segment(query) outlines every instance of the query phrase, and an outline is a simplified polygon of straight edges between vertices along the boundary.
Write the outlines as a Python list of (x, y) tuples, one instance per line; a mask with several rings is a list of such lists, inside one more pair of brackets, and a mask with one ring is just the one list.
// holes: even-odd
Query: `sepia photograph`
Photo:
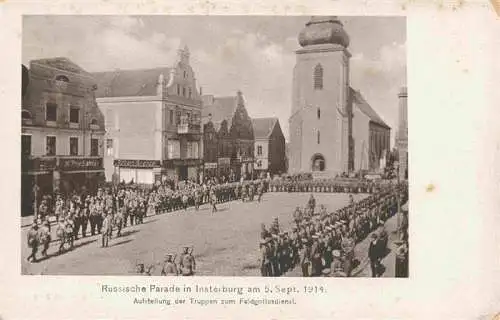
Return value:
[(405, 16), (315, 16), (23, 15), (22, 22), (21, 177), (20, 219), (21, 275), (207, 276), (252, 277), (315, 277), (408, 278), (410, 274), (408, 136), (406, 22)]

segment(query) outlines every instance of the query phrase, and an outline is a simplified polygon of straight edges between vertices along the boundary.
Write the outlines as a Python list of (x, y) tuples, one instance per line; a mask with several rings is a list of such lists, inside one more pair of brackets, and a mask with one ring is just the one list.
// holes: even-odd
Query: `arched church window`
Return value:
[(318, 129), (317, 134), (317, 144), (320, 144), (320, 132)]
[(317, 118), (320, 119), (321, 117), (321, 112), (320, 108), (317, 108)]
[(321, 65), (319, 64), (315, 66), (314, 71), (313, 79), (314, 83), (314, 89), (319, 90), (323, 89), (323, 69)]

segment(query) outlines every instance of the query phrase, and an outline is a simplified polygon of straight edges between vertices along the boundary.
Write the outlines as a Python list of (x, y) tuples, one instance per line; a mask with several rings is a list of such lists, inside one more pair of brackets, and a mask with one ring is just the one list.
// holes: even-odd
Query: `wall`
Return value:
[(354, 140), (354, 171), (363, 170), (369, 169), (370, 136), (370, 132), (369, 127), (370, 118), (366, 115), (359, 109), (355, 103), (353, 103), (352, 136)]
[[(258, 139), (260, 140), (255, 140), (255, 147), (254, 152), (256, 164), (255, 165), (255, 169), (260, 170), (268, 170), (269, 168), (268, 160), (269, 156), (269, 140), (265, 139)], [(260, 156), (258, 153), (258, 149), (259, 145), (262, 149), (262, 153)], [(259, 160), (262, 166), (258, 166), (257, 163)]]
[(269, 147), (269, 170), (272, 174), (283, 173), (287, 171), (286, 164), (286, 152), (285, 139), (280, 126), (279, 122), (277, 122), (270, 136)]

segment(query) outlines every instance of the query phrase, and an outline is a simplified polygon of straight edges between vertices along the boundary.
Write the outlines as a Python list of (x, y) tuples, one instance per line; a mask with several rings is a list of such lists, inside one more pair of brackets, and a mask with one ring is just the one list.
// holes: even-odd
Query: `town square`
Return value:
[(279, 277), (409, 277), (408, 140), (405, 19), (392, 17), (270, 17), (108, 16), (25, 16), (23, 42), (21, 129), (21, 273), (27, 275), (250, 276)]

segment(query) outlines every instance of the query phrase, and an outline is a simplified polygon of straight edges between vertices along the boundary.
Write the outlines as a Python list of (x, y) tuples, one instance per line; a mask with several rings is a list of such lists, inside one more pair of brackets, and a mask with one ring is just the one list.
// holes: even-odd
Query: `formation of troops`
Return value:
[[(211, 182), (201, 185), (188, 181), (175, 185), (168, 183), (154, 186), (150, 189), (143, 189), (134, 185), (122, 185), (115, 188), (99, 188), (95, 194), (74, 194), (64, 199), (62, 195), (56, 195), (54, 201), (51, 196), (43, 196), (33, 223), (28, 233), (28, 246), (32, 249), (27, 261), (36, 262), (39, 248), (44, 259), (48, 257), (48, 250), (51, 242), (59, 242), (57, 253), (60, 254), (74, 247), (74, 241), (88, 236), (101, 235), (101, 247), (109, 247), (109, 241), (113, 236), (120, 237), (124, 228), (137, 224), (142, 224), (146, 216), (187, 209), (193, 206), (197, 211), (202, 204), (210, 203), (212, 213), (217, 211), (217, 204), (235, 200), (248, 201), (261, 201), (263, 194), (267, 188), (267, 183), (263, 179), (243, 182), (218, 184)], [(55, 220), (55, 225), (50, 223)]]
[(282, 276), (294, 268), (299, 267), (304, 277), (332, 276), (337, 277), (351, 277), (355, 260), (354, 251), (355, 245), (372, 233), (372, 237), (377, 237), (377, 256), (369, 258), (378, 262), (386, 249), (388, 236), (383, 223), (397, 212), (397, 193), (401, 197), (401, 201), (406, 201), (408, 196), (406, 185), (392, 185), (377, 192), (362, 200), (355, 202), (351, 194), (348, 206), (334, 212), (328, 212), (324, 206), (317, 206), (315, 198), (312, 194), (304, 208), (297, 207), (293, 214), (294, 225), (290, 231), (281, 230), (278, 219), (274, 219), (268, 230), (263, 223), (260, 240), (260, 267), (262, 276)]
[[(351, 277), (355, 263), (354, 249), (356, 244), (370, 235), (376, 238), (380, 248), (386, 248), (388, 238), (383, 226), (385, 221), (397, 212), (397, 193), (403, 203), (408, 198), (408, 189), (406, 184), (376, 183), (366, 181), (318, 180), (292, 181), (283, 179), (273, 180), (263, 180), (217, 184), (209, 182), (201, 185), (187, 181), (179, 185), (163, 184), (144, 189), (134, 185), (123, 185), (116, 188), (99, 188), (95, 194), (75, 194), (65, 199), (60, 195), (55, 196), (54, 202), (50, 197), (44, 197), (38, 209), (38, 213), (28, 233), (28, 246), (32, 249), (27, 261), (37, 262), (39, 249), (43, 258), (47, 257), (50, 243), (59, 243), (57, 254), (62, 253), (74, 247), (74, 241), (82, 237), (101, 235), (101, 247), (108, 247), (110, 238), (122, 236), (123, 229), (130, 225), (144, 223), (144, 217), (194, 207), (197, 211), (201, 205), (209, 203), (212, 212), (217, 211), (217, 204), (230, 201), (261, 201), (264, 192), (311, 192), (310, 198), (303, 208), (297, 207), (293, 213), (293, 225), (291, 230), (282, 230), (277, 217), (268, 228), (262, 225), (260, 245), (260, 268), (262, 276), (281, 276), (298, 267), (303, 276), (324, 276)], [(193, 275), (197, 266), (190, 247), (185, 247), (178, 260), (176, 254), (166, 254), (164, 261), (147, 265), (139, 261), (136, 266), (136, 273), (146, 275)], [(348, 206), (331, 213), (322, 205), (317, 205), (312, 192), (341, 192), (349, 194), (350, 202)], [(369, 193), (369, 197), (356, 202), (353, 197), (354, 193)], [(378, 261), (384, 250), (379, 249), (376, 257), (370, 260)]]
[(350, 193), (354, 194), (361, 193), (377, 193), (382, 188), (387, 188), (388, 183), (382, 181), (376, 182), (368, 180), (351, 179), (347, 178), (315, 179), (297, 180), (289, 178), (287, 179), (280, 179), (272, 180), (269, 185), (269, 190), (272, 192), (303, 192), (326, 193)]

